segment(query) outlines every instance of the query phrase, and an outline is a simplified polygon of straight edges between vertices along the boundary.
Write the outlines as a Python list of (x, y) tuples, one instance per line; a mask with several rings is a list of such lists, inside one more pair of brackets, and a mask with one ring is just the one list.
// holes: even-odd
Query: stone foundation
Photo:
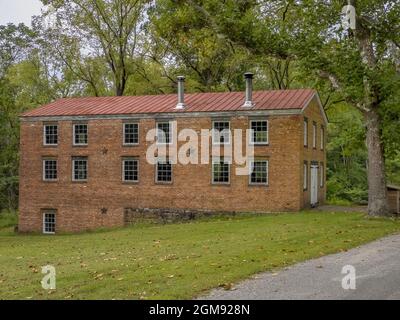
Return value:
[(213, 216), (224, 215), (235, 216), (237, 212), (221, 212), (205, 210), (185, 209), (161, 208), (154, 209), (152, 208), (124, 208), (124, 224), (128, 225), (133, 223), (149, 221), (149, 222), (166, 223), (195, 220), (201, 217), (209, 217)]

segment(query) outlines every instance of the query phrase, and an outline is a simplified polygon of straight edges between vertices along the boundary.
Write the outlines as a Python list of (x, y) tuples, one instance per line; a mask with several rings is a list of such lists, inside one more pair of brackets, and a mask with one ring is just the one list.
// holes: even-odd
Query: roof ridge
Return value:
[[(122, 98), (142, 97), (146, 97), (167, 96), (176, 95), (176, 93), (166, 93), (164, 94), (149, 94), (139, 95), (107, 96), (83, 96), (63, 97), (59, 98), (53, 101), (61, 100), (78, 99), (88, 98), (92, 99), (103, 98), (117, 98), (115, 99)], [(257, 90), (253, 90), (253, 93), (266, 92), (274, 92), (295, 91), (308, 91), (308, 90), (316, 92), (316, 90), (311, 88), (290, 88), (288, 89), (275, 89)], [(223, 94), (244, 93), (244, 91), (213, 91), (209, 92), (185, 92), (185, 95), (192, 95), (213, 94)]]

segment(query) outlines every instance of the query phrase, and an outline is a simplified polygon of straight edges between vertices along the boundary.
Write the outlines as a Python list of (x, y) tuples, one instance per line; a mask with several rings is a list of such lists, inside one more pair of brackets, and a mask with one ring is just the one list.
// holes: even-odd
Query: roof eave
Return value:
[(314, 94), (305, 102), (301, 112), (304, 113), (305, 109), (309, 106), (310, 102), (315, 98), (317, 99), (317, 102), (319, 106), (321, 114), (323, 114), (322, 115), (326, 126), (329, 122), (328, 118), (324, 109), (318, 93), (319, 92), (314, 91)]
[(57, 121), (80, 120), (110, 119), (128, 119), (159, 118), (173, 118), (196, 117), (208, 117), (231, 116), (245, 115), (246, 116), (281, 116), (298, 115), (302, 113), (301, 107), (296, 109), (279, 109), (249, 110), (238, 110), (216, 111), (204, 111), (194, 112), (187, 111), (173, 112), (151, 113), (114, 114), (81, 115), (52, 115), (30, 116), (20, 116), (20, 121)]

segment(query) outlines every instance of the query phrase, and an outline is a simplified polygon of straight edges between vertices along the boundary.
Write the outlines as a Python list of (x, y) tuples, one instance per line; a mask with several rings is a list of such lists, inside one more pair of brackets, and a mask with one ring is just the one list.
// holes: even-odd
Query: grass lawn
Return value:
[[(14, 235), (10, 226), (0, 229), (0, 299), (121, 299), (190, 298), (203, 293), (208, 289), (223, 285), (229, 287), (231, 283), (247, 277), (257, 272), (279, 268), (307, 259), (347, 249), (383, 236), (400, 231), (400, 222), (388, 219), (369, 219), (358, 213), (301, 212), (297, 214), (287, 214), (256, 216), (243, 216), (232, 218), (216, 218), (188, 223), (163, 225), (141, 224), (125, 228), (87, 233), (50, 236), (38, 235)], [(57, 274), (57, 289), (52, 291), (41, 289), (41, 267), (48, 264), (55, 266)]]

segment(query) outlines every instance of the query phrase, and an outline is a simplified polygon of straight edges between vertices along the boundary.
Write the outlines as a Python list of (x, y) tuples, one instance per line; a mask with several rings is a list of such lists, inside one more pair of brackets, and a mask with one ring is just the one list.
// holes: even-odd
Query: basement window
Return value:
[(251, 143), (254, 144), (267, 144), (269, 143), (268, 134), (268, 121), (266, 120), (252, 120), (251, 122), (250, 120), (251, 136)]
[(230, 180), (230, 163), (222, 158), (216, 158), (218, 159), (213, 159), (212, 164), (212, 182), (215, 184), (229, 184)]
[(138, 180), (139, 160), (137, 159), (128, 158), (122, 160), (123, 176), (123, 181), (126, 182), (138, 182)]
[(55, 233), (56, 223), (56, 217), (55, 210), (48, 210), (43, 212), (43, 233), (46, 234), (53, 234)]
[(43, 144), (47, 146), (56, 146), (58, 143), (58, 125), (56, 124), (47, 124), (43, 126)]
[(124, 123), (123, 126), (123, 138), (124, 136), (123, 143), (125, 145), (137, 145), (139, 142), (139, 124), (137, 123)]
[(55, 159), (43, 159), (43, 180), (46, 181), (53, 181), (57, 180), (57, 160)]
[(268, 185), (268, 160), (255, 160), (251, 162), (250, 184), (259, 185)]
[(172, 132), (171, 123), (168, 121), (164, 122), (158, 122), (157, 125), (157, 143), (160, 144), (170, 144), (172, 140)]
[(213, 133), (212, 138), (213, 144), (219, 145), (228, 144), (230, 143), (230, 138), (231, 134), (230, 129), (230, 122), (228, 121), (213, 121)]
[(163, 183), (168, 183), (172, 182), (172, 165), (170, 160), (168, 159), (164, 159), (162, 160), (158, 160), (156, 166), (156, 182)]
[(74, 145), (87, 145), (88, 143), (88, 125), (86, 124), (74, 124), (73, 127), (73, 139)]
[(87, 157), (74, 157), (72, 160), (72, 180), (75, 181), (87, 181), (88, 171), (88, 162)]

